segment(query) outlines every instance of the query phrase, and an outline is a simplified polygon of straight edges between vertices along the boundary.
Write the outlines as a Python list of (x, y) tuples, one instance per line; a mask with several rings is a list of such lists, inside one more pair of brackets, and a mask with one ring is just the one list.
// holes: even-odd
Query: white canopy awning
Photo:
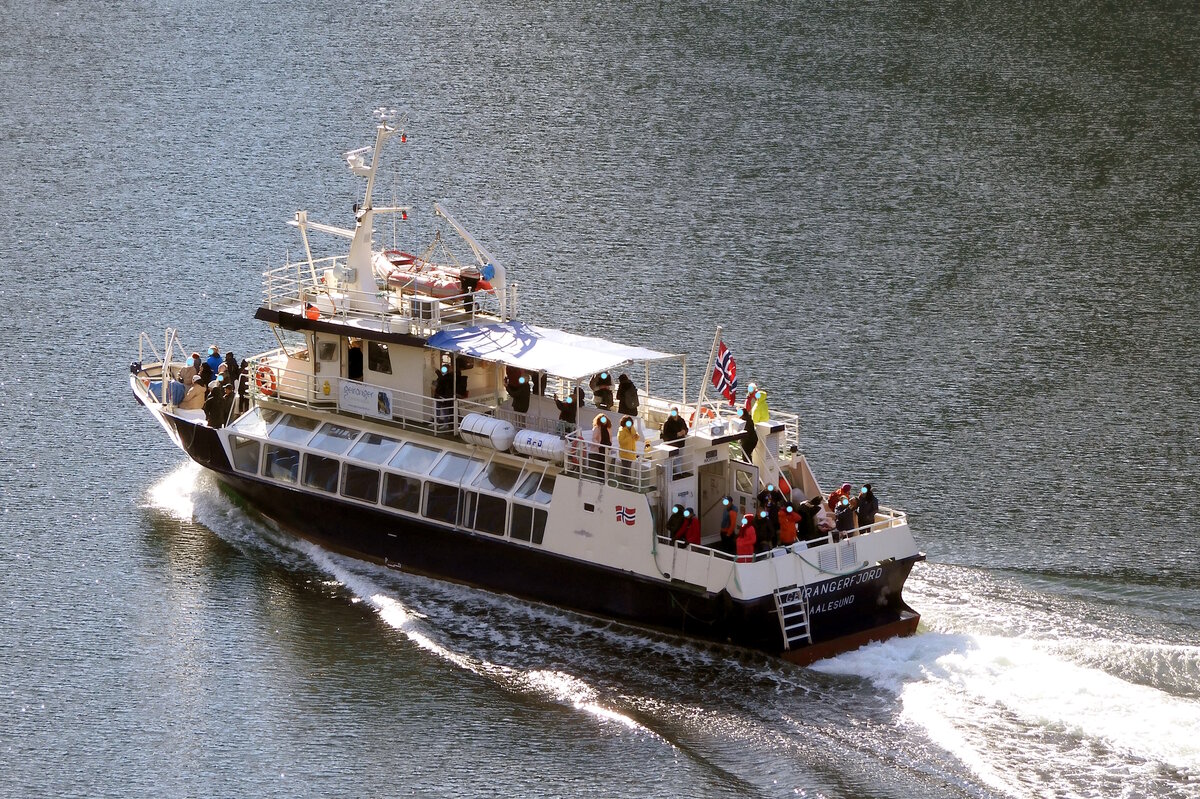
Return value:
[(535, 372), (541, 371), (568, 379), (578, 380), (632, 361), (654, 361), (682, 357), (677, 355), (531, 325), (514, 321), (443, 330), (430, 337), (426, 343), (431, 348), (470, 356), (485, 361), (497, 362)]

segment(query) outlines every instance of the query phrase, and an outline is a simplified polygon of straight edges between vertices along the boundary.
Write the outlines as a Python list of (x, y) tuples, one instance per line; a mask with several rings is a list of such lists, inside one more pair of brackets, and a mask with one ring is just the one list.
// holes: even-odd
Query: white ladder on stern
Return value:
[(803, 587), (799, 586), (775, 589), (774, 594), (783, 635), (784, 649), (789, 650), (799, 643), (812, 643), (811, 633), (809, 625), (809, 604)]

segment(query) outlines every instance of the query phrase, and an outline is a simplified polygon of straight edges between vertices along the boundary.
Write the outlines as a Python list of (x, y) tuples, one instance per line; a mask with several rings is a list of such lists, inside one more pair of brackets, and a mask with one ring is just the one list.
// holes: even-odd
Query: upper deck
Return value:
[(346, 256), (333, 256), (309, 261), (295, 261), (263, 272), (261, 307), (266, 310), (346, 326), (348, 335), (367, 335), (371, 333), (400, 334), (426, 338), (441, 330), (468, 326), (515, 317), (517, 309), (517, 284), (510, 284), (503, 301), (495, 291), (485, 289), (453, 290), (442, 281), (440, 286), (418, 280), (422, 274), (433, 274), (435, 270), (410, 273), (414, 280), (390, 279), (381, 262), (383, 253), (377, 253), (372, 265), (375, 291), (361, 291), (350, 279)]

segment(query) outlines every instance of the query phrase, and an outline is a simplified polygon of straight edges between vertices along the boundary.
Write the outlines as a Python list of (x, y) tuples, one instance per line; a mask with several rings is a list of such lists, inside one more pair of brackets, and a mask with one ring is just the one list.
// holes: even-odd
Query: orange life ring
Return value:
[(701, 418), (714, 419), (715, 415), (711, 408), (703, 406), (693, 413), (689, 422), (689, 426), (694, 425), (698, 414)]
[(275, 396), (277, 391), (277, 384), (275, 375), (272, 369), (266, 364), (260, 364), (255, 373), (255, 383), (258, 390), (267, 396)]

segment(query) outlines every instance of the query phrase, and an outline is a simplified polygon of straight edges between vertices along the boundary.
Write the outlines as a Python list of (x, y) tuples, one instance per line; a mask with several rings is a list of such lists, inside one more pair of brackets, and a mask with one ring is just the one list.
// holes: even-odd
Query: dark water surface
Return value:
[[(302, 3), (86, 3), (71, 0), (0, 5), (0, 256), (11, 276), (0, 285), (0, 568), (0, 796), (814, 796), (849, 797), (1200, 796), (1200, 76), (1200, 10), (1195, 3), (862, 3), (778, 5), (381, 3), (358, 7)], [(931, 563), (914, 573), (908, 598), (925, 616), (925, 632), (802, 670), (744, 653), (681, 642), (479, 592), (384, 572), (280, 537), (260, 525), (174, 450), (128, 395), (124, 376), (141, 332), (175, 325), (194, 348), (215, 341), (243, 356), (275, 345), (254, 319), (262, 270), (301, 246), (284, 222), (297, 208), (344, 226), (357, 188), (339, 153), (368, 142), (373, 106), (409, 108), (411, 140), (384, 190), (423, 209), (442, 198), (521, 282), (523, 316), (536, 322), (687, 353), (698, 374), (718, 322), (745, 378), (772, 388), (773, 406), (801, 412), (805, 448), (825, 483), (871, 479), (886, 502), (908, 510)]]

